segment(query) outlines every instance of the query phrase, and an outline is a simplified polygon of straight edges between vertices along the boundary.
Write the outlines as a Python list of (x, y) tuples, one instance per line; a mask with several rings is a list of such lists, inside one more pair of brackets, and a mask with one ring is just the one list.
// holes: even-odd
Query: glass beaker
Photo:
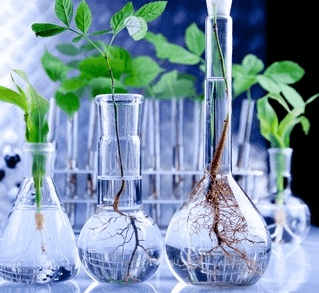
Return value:
[(113, 95), (97, 95), (96, 100), (98, 107), (101, 134), (99, 142), (98, 157), (98, 206), (93, 216), (86, 222), (80, 234), (78, 244), (80, 256), (83, 265), (88, 274), (94, 279), (101, 282), (121, 284), (141, 282), (151, 278), (159, 266), (162, 257), (163, 243), (160, 231), (156, 224), (144, 213), (142, 205), (140, 140), (139, 135), (140, 105), (143, 99), (142, 95), (124, 94)]
[(303, 200), (293, 195), (291, 189), (291, 159), (293, 150), (290, 148), (271, 148), (268, 150), (270, 166), (270, 175), (269, 180), (270, 186), (270, 195), (260, 199), (257, 206), (261, 213), (264, 217), (270, 231), (273, 242), (278, 243), (287, 243), (300, 244), (306, 237), (310, 229), (310, 210)]
[(206, 20), (206, 89), (205, 93), (206, 103), (206, 136), (205, 155), (206, 169), (202, 178), (179, 210), (174, 215), (168, 227), (166, 238), (166, 254), (169, 266), (173, 274), (178, 280), (189, 284), (219, 286), (227, 286), (250, 285), (256, 283), (264, 273), (269, 262), (271, 247), (271, 239), (264, 220), (251, 201), (235, 181), (231, 172), (231, 83), (232, 20), (229, 15), (217, 15), (216, 12), (224, 11), (215, 5), (229, 5), (229, 1), (220, 2), (211, 0), (207, 2), (209, 10), (214, 12)]
[(2, 237), (0, 245), (0, 276), (6, 280), (21, 283), (38, 284), (68, 280), (76, 276), (80, 268), (80, 262), (73, 232), (68, 218), (56, 190), (52, 177), (52, 159), (55, 149), (55, 145), (50, 143), (28, 143), (23, 146), (24, 158), (27, 174), (21, 185), (13, 208), (8, 218), (2, 233)]

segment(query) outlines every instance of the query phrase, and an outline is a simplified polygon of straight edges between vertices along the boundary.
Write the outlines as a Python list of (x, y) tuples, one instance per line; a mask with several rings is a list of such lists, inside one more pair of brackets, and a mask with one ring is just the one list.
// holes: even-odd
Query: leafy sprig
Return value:
[[(263, 137), (271, 143), (271, 147), (276, 148), (281, 148), (290, 147), (290, 138), (292, 131), (297, 124), (301, 124), (304, 132), (307, 136), (310, 128), (310, 122), (305, 116), (305, 110), (306, 106), (317, 98), (319, 94), (314, 95), (306, 101), (302, 97), (291, 85), (302, 79), (305, 73), (304, 69), (294, 62), (290, 61), (283, 61), (275, 62), (264, 70), (264, 65), (262, 61), (254, 55), (248, 54), (243, 60), (241, 64), (237, 64), (233, 65), (233, 74), (234, 82), (233, 84), (235, 97), (247, 91), (248, 98), (251, 98), (251, 87), (257, 84), (263, 88), (267, 93), (265, 96), (258, 99), (257, 104), (258, 118), (260, 122), (260, 131)], [(279, 103), (287, 113), (280, 122), (275, 109), (270, 101), (271, 99)]]
[[(25, 92), (16, 82), (11, 73), (12, 80), (17, 88), (17, 92), (5, 87), (0, 86), (0, 101), (10, 103), (19, 107), (24, 113), (24, 118), (26, 123), (25, 134), (26, 141), (30, 143), (45, 143), (47, 140), (47, 135), (49, 130), (47, 118), (46, 118), (49, 108), (49, 102), (39, 94), (30, 82), (25, 72), (18, 70), (13, 70), (12, 72), (23, 80), (27, 85), (27, 91)], [(35, 199), (38, 212), (40, 212), (42, 194), (41, 191), (43, 176), (45, 176), (45, 168), (46, 158), (41, 154), (34, 154), (33, 157), (32, 173), (36, 195)]]

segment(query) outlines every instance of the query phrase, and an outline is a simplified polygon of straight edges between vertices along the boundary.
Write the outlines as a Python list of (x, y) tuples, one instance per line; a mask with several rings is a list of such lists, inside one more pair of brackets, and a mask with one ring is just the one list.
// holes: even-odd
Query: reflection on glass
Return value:
[(265, 293), (282, 292), (295, 292), (301, 285), (307, 281), (309, 274), (309, 265), (308, 256), (305, 250), (301, 246), (285, 244), (286, 245), (272, 245), (272, 253), (269, 265), (263, 277), (260, 281), (260, 285), (263, 289)]
[(210, 293), (214, 292), (223, 293), (264, 293), (264, 292), (257, 284), (247, 287), (239, 286), (241, 287), (228, 287), (222, 286), (218, 287), (214, 286), (215, 287), (209, 286), (188, 286), (184, 284), (180, 283), (178, 283), (174, 288), (171, 293)]
[(59, 293), (63, 292), (68, 293), (79, 293), (81, 292), (78, 286), (75, 282), (71, 281), (68, 281), (60, 283), (54, 283), (39, 285), (32, 285), (28, 284), (27, 287), (25, 284), (8, 282), (4, 281), (0, 283), (0, 292), (3, 293)]
[(157, 291), (149, 284), (144, 282), (144, 283), (133, 284), (127, 285), (111, 284), (107, 284), (107, 285), (96, 282), (94, 282), (88, 287), (84, 293), (106, 293), (104, 292), (111, 293), (157, 293)]

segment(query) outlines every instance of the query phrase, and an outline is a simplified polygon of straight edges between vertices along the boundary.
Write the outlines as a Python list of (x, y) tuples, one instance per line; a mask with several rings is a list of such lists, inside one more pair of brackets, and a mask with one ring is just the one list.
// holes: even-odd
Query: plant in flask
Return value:
[[(73, 4), (71, 0), (62, 1), (56, 0), (55, 5), (55, 12), (65, 26), (61, 26), (53, 24), (33, 24), (32, 28), (37, 36), (50, 37), (68, 30), (76, 34), (73, 42), (84, 40), (99, 52), (105, 65), (104, 67), (105, 75), (103, 82), (107, 82), (109, 88), (102, 93), (96, 97), (101, 128), (101, 136), (99, 141), (98, 176), (98, 205), (95, 213), (85, 224), (80, 234), (78, 243), (80, 256), (83, 265), (88, 274), (94, 279), (103, 282), (120, 284), (141, 282), (148, 279), (154, 274), (160, 263), (162, 254), (162, 240), (160, 231), (154, 222), (144, 214), (142, 206), (139, 127), (139, 121), (140, 105), (143, 99), (142, 95), (126, 94), (121, 94), (121, 82), (116, 79), (113, 71), (110, 53), (114, 39), (126, 27), (129, 34), (135, 41), (143, 38), (147, 31), (147, 22), (154, 20), (164, 11), (167, 1), (157, 1), (146, 4), (135, 12), (132, 2), (127, 3), (123, 8), (112, 16), (110, 23), (111, 29), (88, 33), (92, 20), (91, 11), (86, 1), (82, 0), (77, 8), (75, 18), (76, 29), (70, 27), (73, 16)], [(92, 37), (107, 34), (112, 35), (108, 46), (99, 46), (98, 42), (93, 41)]]
[(0, 257), (0, 275), (7, 280), (21, 283), (38, 284), (68, 280), (78, 274), (80, 263), (73, 232), (66, 214), (58, 196), (51, 175), (52, 156), (55, 149), (54, 145), (46, 142), (48, 127), (46, 116), (49, 109), (49, 102), (40, 95), (30, 83), (25, 73), (19, 70), (12, 71), (19, 76), (27, 85), (26, 92), (13, 80), (19, 92), (0, 86), (0, 100), (16, 105), (23, 110), (26, 124), (25, 136), (27, 143), (23, 146), (24, 158), (26, 165), (26, 175), (20, 187), (15, 204), (8, 218), (2, 233)]
[(188, 198), (173, 217), (168, 227), (166, 238), (166, 254), (170, 269), (177, 279), (186, 283), (219, 286), (250, 285), (258, 281), (265, 271), (269, 261), (271, 246), (270, 236), (263, 219), (249, 199), (233, 179), (231, 172), (230, 136), (231, 102), (231, 21), (229, 15), (231, 1), (207, 1), (209, 16), (206, 20), (206, 86), (205, 90), (206, 104), (206, 134), (205, 159), (207, 167), (202, 178), (190, 194)]

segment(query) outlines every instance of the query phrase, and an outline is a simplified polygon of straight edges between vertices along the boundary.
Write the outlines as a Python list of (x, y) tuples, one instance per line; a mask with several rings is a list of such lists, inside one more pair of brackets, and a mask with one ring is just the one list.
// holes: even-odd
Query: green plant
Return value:
[[(297, 124), (301, 124), (303, 131), (307, 135), (310, 129), (310, 121), (306, 118), (305, 113), (306, 106), (317, 98), (319, 94), (315, 94), (306, 101), (301, 96), (291, 85), (297, 82), (304, 76), (305, 72), (299, 65), (291, 61), (281, 61), (273, 63), (265, 70), (263, 62), (254, 55), (250, 54), (243, 59), (242, 64), (233, 65), (234, 91), (236, 96), (246, 91), (249, 100), (251, 97), (251, 87), (257, 83), (267, 92), (265, 96), (261, 97), (257, 100), (257, 114), (260, 124), (260, 130), (261, 134), (270, 144), (272, 148), (290, 148), (290, 138), (292, 131)], [(282, 171), (285, 167), (282, 159), (282, 155), (277, 155), (277, 189), (276, 202), (283, 205), (283, 199), (284, 181)], [(285, 113), (281, 119), (278, 113), (284, 111)], [(280, 105), (283, 109), (277, 109)], [(275, 101), (276, 105), (270, 101)]]
[[(10, 103), (19, 107), (24, 113), (24, 119), (26, 124), (25, 133), (26, 141), (30, 143), (45, 143), (47, 140), (47, 136), (49, 129), (46, 115), (49, 109), (49, 102), (39, 94), (30, 82), (25, 72), (18, 70), (13, 70), (13, 72), (21, 78), (27, 85), (27, 91), (25, 92), (16, 82), (11, 73), (12, 80), (17, 88), (17, 92), (5, 87), (0, 86), (0, 101)], [(41, 210), (41, 189), (43, 176), (45, 175), (45, 157), (40, 154), (35, 154), (33, 158), (32, 175), (34, 180), (36, 195), (35, 202), (36, 200), (37, 213), (39, 214)]]
[[(290, 147), (290, 136), (293, 129), (300, 122), (304, 131), (307, 135), (310, 127), (310, 121), (304, 116), (306, 106), (317, 98), (319, 94), (314, 95), (305, 102), (301, 96), (291, 85), (299, 81), (304, 76), (305, 72), (297, 63), (290, 61), (284, 61), (274, 62), (265, 71), (263, 62), (254, 55), (250, 54), (243, 59), (242, 64), (237, 64), (233, 65), (234, 91), (236, 97), (246, 91), (248, 99), (251, 99), (251, 89), (255, 84), (259, 85), (267, 92), (265, 96), (258, 98), (257, 105), (258, 118), (260, 122), (260, 131), (263, 137), (268, 140), (273, 148), (281, 148)], [(275, 109), (270, 101), (271, 99), (279, 103), (287, 113), (280, 122)]]

